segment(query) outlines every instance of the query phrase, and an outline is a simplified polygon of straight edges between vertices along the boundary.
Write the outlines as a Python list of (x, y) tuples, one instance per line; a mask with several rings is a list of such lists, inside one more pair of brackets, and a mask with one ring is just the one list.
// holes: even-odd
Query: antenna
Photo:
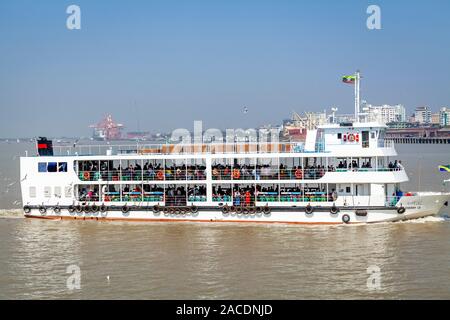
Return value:
[(359, 122), (360, 103), (360, 72), (358, 69), (355, 74), (355, 121), (358, 122)]
[(338, 109), (337, 107), (333, 107), (331, 108), (332, 112), (332, 123), (335, 123), (335, 115), (338, 110)]

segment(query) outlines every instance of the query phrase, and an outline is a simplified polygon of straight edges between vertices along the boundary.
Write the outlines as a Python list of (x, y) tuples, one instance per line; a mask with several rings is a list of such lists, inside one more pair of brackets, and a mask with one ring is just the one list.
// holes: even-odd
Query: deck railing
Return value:
[[(303, 169), (299, 168), (271, 169), (261, 170), (263, 169), (244, 170), (239, 168), (223, 169), (212, 168), (212, 181), (221, 181), (225, 180), (234, 181), (259, 180), (316, 180), (321, 178), (328, 172), (393, 172), (405, 170), (400, 167), (393, 168), (383, 167), (377, 168), (321, 168)], [(183, 170), (168, 170), (161, 169), (159, 170), (147, 170), (121, 171), (117, 170), (111, 171), (79, 171), (78, 174), (80, 181), (120, 181), (124, 182), (143, 181), (203, 181), (207, 179), (207, 169), (192, 172)]]
[[(194, 144), (146, 144), (124, 145), (87, 145), (65, 146), (53, 146), (55, 156), (82, 156), (105, 155), (122, 155), (126, 154), (133, 155), (187, 155), (210, 154), (248, 154), (271, 153), (300, 153), (305, 152), (304, 143), (282, 142), (271, 142), (267, 143), (224, 143)], [(316, 143), (315, 147), (315, 151), (308, 152), (324, 152), (325, 149), (323, 143)]]

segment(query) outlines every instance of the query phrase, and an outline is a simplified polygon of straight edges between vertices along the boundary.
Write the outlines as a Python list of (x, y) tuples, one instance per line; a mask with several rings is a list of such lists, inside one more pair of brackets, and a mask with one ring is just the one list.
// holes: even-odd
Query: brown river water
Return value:
[[(18, 177), (18, 156), (32, 146), (25, 143), (0, 143), (0, 295), (0, 299), (450, 299), (450, 210), (446, 209), (441, 217), (433, 217), (407, 222), (352, 226), (304, 226), (196, 223), (146, 223), (71, 221), (43, 221), (22, 218)], [(411, 180), (404, 184), (403, 191), (449, 191), (441, 182), (450, 177), (437, 171), (437, 165), (450, 163), (450, 145), (398, 145), (397, 150)]]

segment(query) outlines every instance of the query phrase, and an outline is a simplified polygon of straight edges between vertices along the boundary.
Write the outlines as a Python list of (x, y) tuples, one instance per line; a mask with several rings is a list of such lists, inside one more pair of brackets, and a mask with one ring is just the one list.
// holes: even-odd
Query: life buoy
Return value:
[(402, 206), (400, 206), (397, 210), (398, 213), (401, 214), (405, 213), (406, 209)]
[(356, 142), (359, 142), (359, 134), (355, 134), (355, 138)]
[(161, 170), (160, 169), (157, 173), (157, 179), (159, 180), (163, 180), (164, 178), (164, 172)]
[(263, 212), (265, 215), (269, 215), (271, 212), (271, 208), (267, 205), (266, 205), (263, 210)]
[(83, 179), (86, 180), (90, 180), (90, 172), (86, 171), (83, 173)]
[(339, 210), (333, 203), (333, 205), (330, 210), (330, 213), (332, 214), (336, 214), (340, 211)]
[(226, 205), (222, 207), (222, 213), (224, 214), (228, 214), (230, 210), (231, 209), (227, 206), (229, 205)]
[(364, 217), (367, 216), (368, 213), (367, 210), (362, 209), (358, 209), (355, 211), (355, 215), (360, 217)]
[(236, 207), (235, 206), (231, 206), (230, 210), (231, 212), (235, 212), (236, 211)]
[(258, 213), (262, 213), (263, 209), (260, 207), (255, 207), (255, 212)]
[(91, 208), (92, 212), (97, 213), (99, 210), (99, 206), (94, 204)]
[(343, 141), (346, 142), (347, 140), (347, 136), (345, 133), (343, 136)]
[(39, 207), (39, 212), (43, 215), (45, 215), (47, 210), (46, 207), (42, 206)]
[(306, 214), (310, 214), (313, 213), (314, 209), (313, 208), (309, 203), (305, 208), (305, 210)]
[(28, 206), (24, 206), (23, 211), (24, 209), (24, 212), (28, 214), (29, 213), (31, 212), (31, 208)]
[(193, 213), (197, 213), (198, 211), (198, 207), (194, 205), (192, 205), (191, 208), (191, 212)]
[(256, 211), (256, 207), (252, 206), (248, 207), (248, 210), (249, 214), (254, 214)]
[(123, 205), (125, 206), (122, 206), (121, 210), (124, 216), (127, 216), (129, 213), (130, 209), (127, 205)]
[(235, 212), (236, 210), (237, 215), (238, 214), (242, 213), (242, 207), (238, 206), (237, 206)]
[(159, 205), (154, 205), (152, 209), (153, 211), (153, 213), (158, 213), (160, 210)]
[(348, 214), (344, 214), (342, 217), (342, 221), (347, 224), (348, 223), (350, 222), (350, 216)]
[(88, 205), (87, 205), (83, 207), (83, 211), (86, 213), (88, 213), (92, 211), (90, 206)]
[(302, 179), (303, 177), (303, 173), (301, 169), (297, 169), (295, 172), (295, 177), (298, 179)]
[(240, 170), (238, 169), (234, 169), (233, 172), (233, 179), (239, 179), (240, 177)]
[(349, 134), (348, 137), (348, 141), (350, 142), (354, 142), (355, 140), (355, 135), (353, 134)]
[(54, 213), (59, 214), (61, 212), (61, 208), (59, 206), (55, 206), (53, 209)]
[(107, 208), (103, 203), (100, 207), (100, 211), (103, 213), (107, 211)]

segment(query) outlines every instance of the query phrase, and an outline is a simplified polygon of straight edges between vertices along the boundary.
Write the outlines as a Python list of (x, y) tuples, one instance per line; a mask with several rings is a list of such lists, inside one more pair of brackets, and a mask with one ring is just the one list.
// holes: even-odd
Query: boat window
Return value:
[(212, 187), (212, 200), (215, 202), (231, 202), (232, 200), (232, 196), (231, 185), (229, 184), (213, 184)]
[(29, 194), (30, 198), (36, 198), (36, 188), (35, 186), (31, 186), (30, 188), (29, 186)]
[(62, 194), (62, 190), (61, 187), (57, 186), (59, 187), (55, 187), (54, 192), (55, 197), (61, 198)]
[(47, 186), (45, 187), (44, 188), (44, 197), (49, 198), (51, 197), (51, 187)]
[(256, 185), (256, 200), (262, 202), (274, 202), (279, 201), (279, 191), (278, 184), (260, 184)]
[(206, 185), (188, 185), (188, 199), (189, 201), (202, 202), (207, 201), (206, 189)]
[(57, 163), (55, 162), (49, 162), (47, 166), (47, 172), (57, 172)]
[(68, 186), (66, 186), (65, 189), (65, 197), (67, 198), (71, 198), (72, 196), (72, 187)]
[(59, 162), (58, 165), (58, 172), (67, 172), (67, 162)]
[(338, 133), (337, 136), (338, 139), (342, 139), (342, 133)]
[(39, 162), (38, 165), (38, 172), (47, 172), (47, 163), (43, 162)]
[(143, 201), (150, 202), (160, 202), (164, 201), (164, 185), (147, 184), (143, 184)]

